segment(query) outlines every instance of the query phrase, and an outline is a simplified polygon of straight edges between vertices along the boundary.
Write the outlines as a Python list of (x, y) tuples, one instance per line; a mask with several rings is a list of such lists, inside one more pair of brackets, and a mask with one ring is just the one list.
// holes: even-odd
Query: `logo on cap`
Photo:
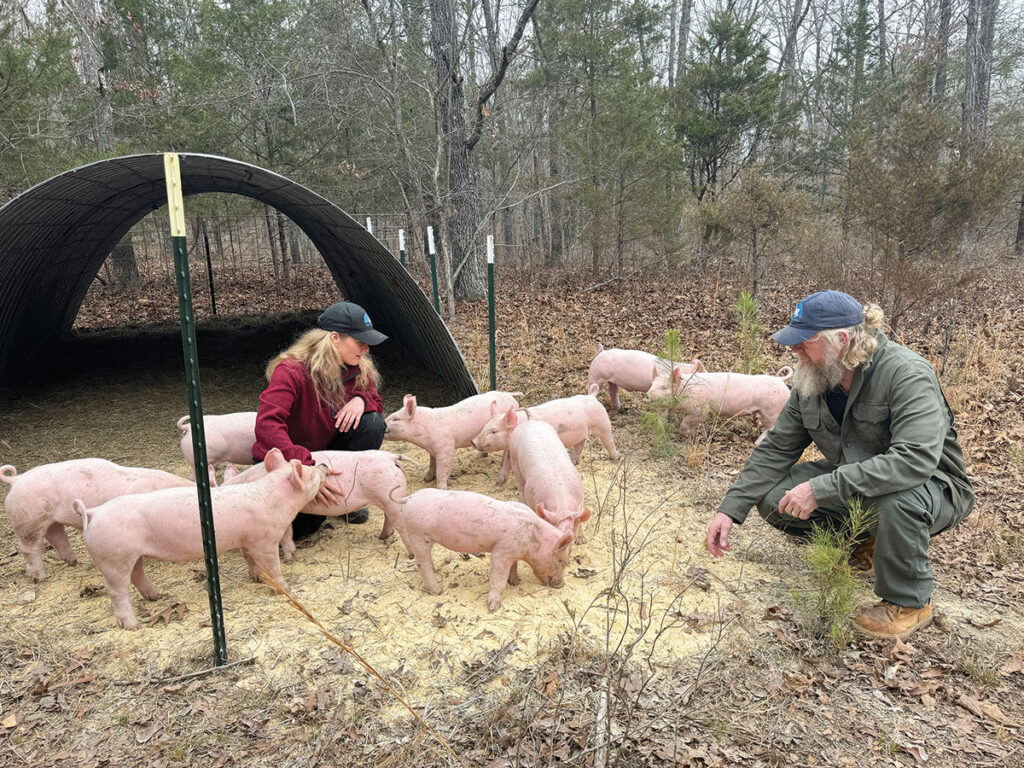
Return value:
[(798, 302), (794, 311), (792, 315), (791, 320), (798, 320), (801, 318), (803, 310), (803, 302)]
[(365, 311), (363, 317), (364, 325), (368, 327), (372, 327), (372, 324), (370, 319), (368, 315)]

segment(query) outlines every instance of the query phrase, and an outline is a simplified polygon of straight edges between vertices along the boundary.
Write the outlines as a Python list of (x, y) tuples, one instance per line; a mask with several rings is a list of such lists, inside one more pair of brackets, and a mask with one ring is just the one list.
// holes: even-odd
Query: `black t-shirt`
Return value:
[(848, 400), (848, 394), (838, 385), (824, 394), (826, 403), (837, 424), (842, 425), (843, 421), (843, 417)]

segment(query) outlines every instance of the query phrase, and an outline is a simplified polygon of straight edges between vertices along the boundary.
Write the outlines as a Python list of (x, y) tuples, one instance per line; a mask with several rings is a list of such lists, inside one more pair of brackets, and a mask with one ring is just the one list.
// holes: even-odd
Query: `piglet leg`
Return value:
[(43, 537), (41, 532), (36, 531), (27, 538), (18, 537), (19, 548), (26, 561), (26, 573), (35, 583), (45, 580), (45, 573), (42, 561), (42, 555)]
[(280, 541), (280, 546), (282, 554), (282, 558), (285, 563), (292, 563), (296, 549), (293, 538), (291, 525), (289, 524), (284, 533)]
[(436, 457), (436, 487), (445, 491), (448, 487), (448, 481), (452, 468), (454, 456), (454, 448), (450, 447), (439, 452)]
[(129, 574), (124, 572), (114, 573), (104, 573), (107, 591), (112, 601), (118, 626), (125, 629), (132, 630), (138, 629), (138, 622), (129, 598), (129, 591), (131, 582)]
[(132, 569), (131, 574), (131, 582), (135, 585), (137, 589), (147, 600), (154, 601), (160, 599), (161, 595), (149, 580), (144, 570), (144, 558), (139, 557)]
[(421, 575), (426, 591), (432, 594), (441, 594), (442, 588), (437, 579), (433, 569), (431, 551), (433, 546), (429, 541), (419, 540), (406, 543), (411, 545), (410, 550), (413, 554)]
[(516, 561), (508, 556), (497, 553), (492, 553), (492, 558), (490, 578), (490, 589), (487, 600), (489, 611), (496, 611), (502, 606), (502, 593), (513, 571), (516, 567)]
[(508, 573), (508, 583), (514, 586), (518, 585), (520, 580), (518, 573), (518, 560), (513, 561)]
[(77, 565), (77, 557), (72, 549), (63, 524), (55, 522), (50, 525), (47, 530), (45, 536), (57, 552), (60, 558), (70, 565)]
[(573, 446), (570, 456), (571, 460), (574, 465), (578, 463), (582, 454), (585, 442), (585, 438)]

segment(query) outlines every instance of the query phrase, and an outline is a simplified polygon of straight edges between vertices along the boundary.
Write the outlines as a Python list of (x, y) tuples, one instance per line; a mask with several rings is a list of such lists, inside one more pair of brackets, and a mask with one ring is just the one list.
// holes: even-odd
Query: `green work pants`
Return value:
[[(875, 594), (883, 600), (903, 607), (920, 608), (930, 601), (933, 583), (928, 548), (931, 537), (959, 523), (962, 518), (954, 507), (946, 484), (932, 477), (924, 485), (899, 492), (861, 500), (865, 509), (874, 508), (877, 515), (876, 541), (874, 554)], [(790, 535), (807, 536), (813, 524), (839, 529), (848, 520), (849, 512), (845, 507), (822, 506), (816, 509), (806, 521), (779, 513), (779, 503), (788, 490), (821, 474), (829, 473), (836, 468), (826, 460), (794, 464), (785, 478), (757, 504), (758, 511), (768, 524)]]

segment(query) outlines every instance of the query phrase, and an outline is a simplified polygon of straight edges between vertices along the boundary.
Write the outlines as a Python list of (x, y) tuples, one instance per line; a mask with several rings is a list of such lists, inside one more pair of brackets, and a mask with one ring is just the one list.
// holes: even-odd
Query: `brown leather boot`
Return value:
[(873, 570), (873, 556), (876, 540), (874, 535), (869, 534), (867, 538), (860, 542), (849, 555), (849, 564), (856, 570), (867, 572)]
[(930, 602), (921, 608), (911, 608), (899, 606), (882, 600), (876, 605), (862, 611), (854, 620), (854, 629), (863, 634), (877, 638), (894, 638), (905, 639), (918, 630), (929, 625), (933, 617)]

